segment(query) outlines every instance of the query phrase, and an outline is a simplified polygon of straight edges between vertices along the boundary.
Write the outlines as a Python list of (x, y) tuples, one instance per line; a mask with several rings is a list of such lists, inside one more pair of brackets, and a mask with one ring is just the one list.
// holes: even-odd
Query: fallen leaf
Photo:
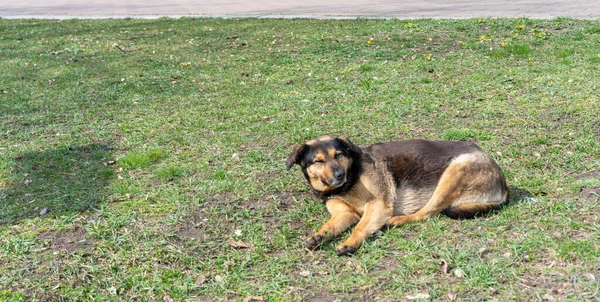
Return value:
[(299, 273), (299, 274), (304, 277), (307, 277), (311, 275), (312, 274), (308, 271), (304, 270)]
[(242, 301), (244, 302), (257, 301), (266, 301), (265, 297), (261, 296), (251, 296), (246, 298)]
[(43, 215), (45, 215), (47, 213), (48, 209), (46, 208), (42, 209), (40, 212), (40, 216)]
[(215, 281), (220, 283), (224, 281), (224, 279), (219, 275), (217, 275), (214, 277)]
[(444, 274), (445, 275), (449, 275), (448, 266), (448, 264), (446, 260), (441, 260), (439, 264), (439, 266), (440, 272)]
[(451, 292), (449, 288), (448, 290), (447, 297), (450, 302), (452, 302), (456, 301), (456, 295)]
[(548, 293), (546, 294), (543, 296), (542, 297), (542, 298), (544, 301), (548, 301), (553, 302), (551, 301), (556, 301), (556, 300), (553, 296)]
[(406, 299), (410, 300), (425, 299), (429, 299), (430, 297), (430, 295), (426, 293), (416, 293), (418, 294), (410, 295), (405, 296)]
[(237, 241), (231, 238), (228, 241), (228, 243), (231, 247), (236, 248), (243, 248), (245, 249), (250, 247), (242, 241), (241, 240), (237, 240)]
[(195, 283), (196, 285), (200, 285), (204, 283), (205, 283), (206, 279), (204, 276), (200, 276), (196, 279)]
[(173, 298), (172, 299), (169, 295), (165, 295), (163, 298), (163, 301), (166, 302), (172, 302), (174, 301)]
[(588, 273), (584, 275), (592, 282), (595, 282), (596, 281), (596, 277), (592, 274), (591, 273)]
[(484, 247), (483, 247), (479, 249), (477, 253), (479, 254), (483, 254), (487, 249)]
[(454, 270), (454, 275), (458, 278), (462, 278), (464, 277), (464, 273), (461, 269), (458, 269)]

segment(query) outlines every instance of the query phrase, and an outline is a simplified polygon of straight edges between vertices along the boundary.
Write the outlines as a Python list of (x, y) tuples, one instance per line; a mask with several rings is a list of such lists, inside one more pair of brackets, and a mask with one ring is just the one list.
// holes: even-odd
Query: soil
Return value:
[(87, 252), (91, 252), (93, 248), (93, 244), (96, 240), (87, 238), (88, 232), (81, 228), (79, 228), (74, 231), (57, 231), (42, 233), (38, 235), (38, 239), (45, 241), (47, 241), (51, 249), (62, 252), (66, 252), (70, 253), (75, 251), (82, 250)]

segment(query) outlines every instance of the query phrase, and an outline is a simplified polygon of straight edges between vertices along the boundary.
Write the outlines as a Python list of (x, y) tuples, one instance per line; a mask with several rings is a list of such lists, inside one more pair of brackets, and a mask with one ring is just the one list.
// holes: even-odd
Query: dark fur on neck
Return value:
[[(347, 178), (345, 183), (341, 186), (333, 190), (325, 191), (320, 191), (312, 188), (312, 193), (314, 197), (319, 199), (324, 203), (333, 196), (338, 195), (342, 195), (349, 191), (358, 181), (362, 170), (362, 154), (356, 154), (353, 158), (351, 166), (347, 174)], [(305, 173), (305, 176), (308, 181), (308, 177)]]

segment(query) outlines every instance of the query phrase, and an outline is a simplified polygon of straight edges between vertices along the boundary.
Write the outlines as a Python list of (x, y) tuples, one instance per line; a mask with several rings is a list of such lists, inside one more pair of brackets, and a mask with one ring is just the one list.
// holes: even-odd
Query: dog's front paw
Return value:
[(320, 246), (323, 241), (324, 241), (322, 236), (312, 236), (306, 241), (305, 245), (308, 249), (313, 250)]
[(335, 248), (335, 251), (338, 256), (350, 256), (354, 254), (356, 252), (357, 248), (343, 244)]

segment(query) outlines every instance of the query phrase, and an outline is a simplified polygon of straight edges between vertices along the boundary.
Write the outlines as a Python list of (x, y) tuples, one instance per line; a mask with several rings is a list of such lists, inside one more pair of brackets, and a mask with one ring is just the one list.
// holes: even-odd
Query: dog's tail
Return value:
[(465, 204), (445, 209), (442, 213), (447, 216), (453, 219), (469, 219), (473, 218), (477, 216), (486, 214), (493, 210), (498, 210), (505, 206), (505, 205), (509, 203), (509, 197), (507, 193), (506, 199), (500, 203), (475, 203)]

